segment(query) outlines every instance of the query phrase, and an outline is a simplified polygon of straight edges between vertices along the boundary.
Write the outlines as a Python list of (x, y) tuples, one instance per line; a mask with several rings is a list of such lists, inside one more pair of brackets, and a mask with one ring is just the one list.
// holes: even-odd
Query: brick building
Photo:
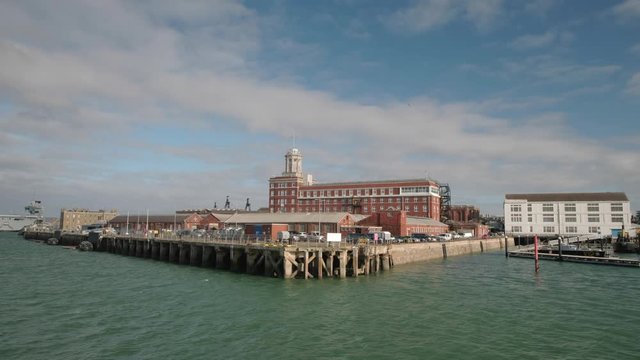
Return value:
[(370, 215), (382, 211), (405, 211), (408, 216), (427, 217), (438, 220), (440, 216), (440, 204), (439, 185), (435, 181), (427, 179), (394, 180), (328, 183), (314, 183), (311, 175), (303, 176), (302, 167), (302, 155), (298, 149), (292, 148), (285, 156), (285, 169), (281, 176), (269, 178), (269, 209), (271, 213), (282, 212), (291, 213), (304, 212), (348, 212), (352, 214)]
[(377, 212), (358, 222), (358, 225), (365, 226), (377, 226), (381, 227), (383, 231), (388, 231), (395, 236), (410, 236), (414, 234), (420, 234), (435, 235), (447, 232), (449, 231), (449, 226), (431, 218), (411, 216), (405, 211), (387, 211), (383, 212)]
[(452, 205), (449, 209), (447, 218), (452, 221), (457, 222), (469, 223), (470, 222), (480, 222), (480, 213), (479, 209), (474, 206), (470, 205)]

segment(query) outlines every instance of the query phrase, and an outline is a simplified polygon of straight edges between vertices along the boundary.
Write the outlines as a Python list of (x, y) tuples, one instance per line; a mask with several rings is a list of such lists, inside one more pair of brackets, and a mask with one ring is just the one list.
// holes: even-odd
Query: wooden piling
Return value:
[(342, 250), (338, 253), (339, 259), (339, 278), (344, 279), (342, 278), (346, 278), (347, 274), (347, 258), (348, 256), (347, 251)]

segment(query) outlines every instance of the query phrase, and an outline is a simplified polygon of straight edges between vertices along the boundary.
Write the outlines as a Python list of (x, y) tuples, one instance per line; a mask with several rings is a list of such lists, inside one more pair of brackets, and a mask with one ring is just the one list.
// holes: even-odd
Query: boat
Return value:
[(0, 232), (18, 232), (27, 227), (37, 224), (41, 224), (43, 221), (43, 209), (41, 201), (35, 200), (25, 207), (25, 214), (20, 214), (0, 215)]

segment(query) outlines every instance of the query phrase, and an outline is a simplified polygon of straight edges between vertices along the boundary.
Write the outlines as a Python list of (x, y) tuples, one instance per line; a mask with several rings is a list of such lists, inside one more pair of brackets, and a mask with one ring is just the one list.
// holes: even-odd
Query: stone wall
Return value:
[[(435, 259), (441, 259), (450, 256), (455, 256), (488, 251), (493, 251), (504, 248), (504, 238), (492, 238), (490, 239), (458, 240), (454, 241), (444, 242), (409, 243), (405, 244), (393, 244), (389, 250), (393, 260), (393, 264), (396, 265)], [(508, 238), (507, 243), (510, 248), (515, 247), (513, 238)]]

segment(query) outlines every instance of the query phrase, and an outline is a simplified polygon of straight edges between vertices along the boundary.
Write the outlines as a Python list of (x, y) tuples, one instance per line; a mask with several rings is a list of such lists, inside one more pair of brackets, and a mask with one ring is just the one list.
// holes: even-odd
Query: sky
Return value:
[(222, 207), (228, 195), (233, 208), (243, 208), (247, 197), (254, 209), (268, 205), (268, 178), (283, 172), (285, 152), (294, 145), (304, 154), (303, 170), (320, 182), (429, 178), (451, 185), (452, 203), (477, 205), (483, 214), (501, 215), (504, 193), (625, 191), (634, 210), (640, 206), (640, 0), (593, 1), (579, 0), (429, 0), (387, 1), (344, 0), (308, 1), (159, 1), (9, 0), (0, 3), (0, 213), (19, 213), (31, 199), (43, 200), (46, 216), (59, 216), (60, 208), (116, 209), (121, 213), (170, 213), (177, 209)]

